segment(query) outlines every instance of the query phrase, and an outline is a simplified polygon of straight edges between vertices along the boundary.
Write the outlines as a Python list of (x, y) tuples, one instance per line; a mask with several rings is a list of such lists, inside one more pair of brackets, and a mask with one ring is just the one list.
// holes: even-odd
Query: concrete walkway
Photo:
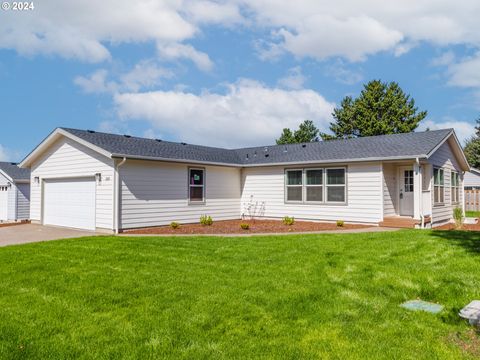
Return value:
[(219, 237), (241, 237), (264, 236), (300, 235), (323, 234), (345, 234), (360, 233), (383, 232), (388, 232), (402, 230), (397, 228), (375, 227), (370, 227), (366, 228), (355, 229), (335, 230), (329, 230), (306, 232), (290, 232), (268, 233), (247, 233), (225, 234), (143, 234), (121, 233), (116, 236), (129, 237), (192, 237), (203, 236), (208, 237), (212, 236)]
[(88, 231), (78, 230), (65, 228), (46, 226), (34, 224), (25, 224), (23, 225), (19, 225), (4, 227), (0, 227), (0, 247), (4, 246), (54, 240), (87, 236), (94, 236), (98, 234)]

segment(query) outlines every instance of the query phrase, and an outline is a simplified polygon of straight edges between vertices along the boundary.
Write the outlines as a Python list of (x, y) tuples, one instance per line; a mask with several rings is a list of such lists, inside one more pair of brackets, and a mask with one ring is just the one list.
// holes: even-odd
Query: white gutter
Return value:
[(115, 167), (114, 176), (114, 220), (113, 218), (114, 226), (114, 230), (115, 234), (119, 234), (119, 226), (120, 220), (119, 222), (120, 206), (120, 195), (121, 197), (120, 188), (120, 177), (119, 168), (125, 164), (128, 158), (124, 157), (121, 162), (113, 166)]

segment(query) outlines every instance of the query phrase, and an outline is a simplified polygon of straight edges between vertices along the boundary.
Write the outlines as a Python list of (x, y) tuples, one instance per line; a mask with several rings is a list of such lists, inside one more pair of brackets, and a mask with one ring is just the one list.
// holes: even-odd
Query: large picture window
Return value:
[(286, 202), (317, 203), (346, 203), (346, 168), (307, 168), (305, 169), (291, 169), (285, 171), (285, 198)]
[(192, 203), (201, 203), (205, 201), (205, 170), (198, 168), (189, 168), (189, 201)]
[(451, 172), (451, 200), (452, 204), (456, 204), (459, 203), (460, 199), (459, 197), (460, 193), (459, 189), (460, 187), (460, 181), (459, 174), (456, 172)]
[(439, 168), (435, 168), (434, 171), (434, 205), (443, 205), (444, 203), (445, 192), (444, 187), (444, 170)]

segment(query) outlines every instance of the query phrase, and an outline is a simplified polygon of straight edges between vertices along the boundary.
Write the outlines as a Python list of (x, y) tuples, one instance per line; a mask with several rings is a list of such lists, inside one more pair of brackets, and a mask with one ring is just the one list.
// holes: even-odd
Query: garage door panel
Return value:
[(69, 179), (47, 180), (44, 184), (44, 224), (84, 229), (95, 230), (95, 180), (93, 179)]

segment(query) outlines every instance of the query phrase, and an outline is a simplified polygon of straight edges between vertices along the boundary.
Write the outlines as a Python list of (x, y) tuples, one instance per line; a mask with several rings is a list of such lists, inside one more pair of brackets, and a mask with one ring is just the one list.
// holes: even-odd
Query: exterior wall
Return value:
[[(11, 188), (7, 190), (7, 202), (5, 203), (0, 204), (1, 208), (6, 207), (7, 209), (7, 219), (10, 220), (12, 215), (11, 216), (10, 201), (10, 195), (12, 192), (12, 188)], [(0, 176), (0, 186), (7, 186), (9, 182), (7, 178), (5, 178), (1, 173)]]
[(123, 229), (165, 225), (175, 221), (181, 223), (194, 223), (199, 221), (200, 216), (206, 214), (212, 216), (213, 220), (240, 219), (240, 169), (227, 167), (191, 165), (191, 167), (205, 167), (205, 204), (188, 204), (188, 171), (189, 165), (176, 163), (128, 160), (119, 170), (119, 174), (121, 185), (121, 194), (120, 227)]
[(17, 191), (16, 193), (17, 197), (16, 201), (17, 205), (17, 219), (22, 220), (29, 219), (30, 215), (30, 184), (17, 184)]
[[(317, 204), (300, 204), (284, 203), (285, 166), (246, 168), (242, 170), (242, 195), (241, 199), (242, 213), (247, 216), (251, 213), (258, 217), (279, 218), (286, 216), (292, 216), (297, 219), (330, 221), (343, 220), (348, 222), (377, 223), (383, 220), (382, 169), (382, 163), (360, 163), (347, 165), (347, 205)], [(317, 165), (321, 167), (325, 165)]]
[(393, 216), (397, 215), (398, 203), (397, 177), (398, 167), (393, 164), (383, 164), (383, 183), (384, 211), (383, 213), (385, 217), (389, 216)]
[[(96, 227), (104, 229), (113, 229), (113, 218), (114, 210), (113, 206), (114, 192), (113, 188), (114, 180), (114, 175), (113, 160), (105, 157), (92, 150), (69, 139), (62, 137), (49, 148), (31, 167), (31, 204), (30, 211), (32, 221), (41, 221), (42, 207), (42, 188), (41, 184), (43, 179), (54, 178), (67, 178), (93, 176), (97, 173), (102, 173), (102, 183), (96, 185)], [(34, 180), (35, 176), (40, 178), (40, 184), (35, 184)]]
[(17, 218), (17, 189), (16, 184), (12, 183), (10, 188), (8, 191), (8, 219), (11, 220), (16, 220)]
[[(450, 172), (453, 170), (459, 172), (461, 182), (463, 182), (462, 170), (451, 149), (451, 146), (447, 140), (430, 158), (429, 161), (434, 168), (444, 168), (444, 176), (445, 192), (444, 205), (434, 205), (434, 186), (432, 180), (432, 222), (433, 226), (442, 224), (453, 219), (453, 209), (458, 206), (462, 206), (464, 195), (461, 188), (459, 192), (460, 199), (458, 204), (451, 204), (451, 176)], [(432, 171), (432, 177), (433, 175), (433, 169)]]
[(466, 172), (464, 176), (464, 184), (465, 188), (473, 188), (480, 189), (480, 175), (474, 172)]

